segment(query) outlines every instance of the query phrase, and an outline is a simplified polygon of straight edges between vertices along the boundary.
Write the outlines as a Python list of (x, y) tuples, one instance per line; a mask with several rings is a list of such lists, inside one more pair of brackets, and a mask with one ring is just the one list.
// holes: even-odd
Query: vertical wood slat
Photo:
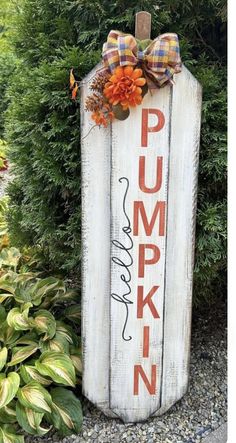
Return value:
[(89, 112), (85, 112), (85, 99), (90, 93), (89, 84), (96, 72), (101, 66), (97, 65), (83, 81), (81, 89), (81, 144), (82, 166), (82, 314), (83, 362), (83, 389), (85, 396), (107, 414), (109, 414), (109, 388), (108, 384), (109, 374), (109, 309), (110, 287), (110, 131), (97, 126), (91, 129), (94, 125)]
[(174, 76), (176, 83), (173, 87), (173, 93), (171, 119), (170, 162), (168, 200), (166, 266), (165, 314), (164, 323), (163, 376), (162, 383), (162, 408), (157, 412), (159, 416), (185, 394), (188, 384), (191, 332), (192, 294), (194, 255), (196, 206), (197, 198), (197, 185), (199, 150), (201, 111), (201, 98), (202, 94), (201, 85), (184, 66), (181, 75)]
[[(160, 407), (160, 386), (162, 367), (164, 283), (165, 277), (165, 251), (166, 235), (158, 236), (158, 216), (151, 236), (146, 236), (141, 220), (139, 224), (139, 236), (134, 236), (133, 227), (134, 201), (143, 202), (148, 219), (151, 219), (157, 201), (167, 201), (168, 168), (171, 88), (167, 87), (147, 94), (144, 99), (141, 106), (134, 109), (127, 120), (120, 122), (115, 120), (112, 125), (111, 197), (111, 242), (118, 241), (120, 245), (128, 246), (130, 242), (122, 228), (128, 225), (122, 207), (124, 195), (126, 188), (126, 181), (119, 182), (120, 177), (128, 178), (129, 184), (126, 201), (126, 211), (131, 223), (131, 234), (133, 242), (133, 247), (130, 253), (134, 260), (128, 271), (118, 264), (113, 262), (113, 258), (120, 260), (126, 264), (130, 261), (127, 252), (120, 249), (115, 245), (111, 244), (111, 294), (115, 293), (121, 298), (127, 291), (127, 286), (121, 278), (122, 274), (128, 279), (128, 272), (131, 273), (130, 287), (131, 291), (127, 298), (133, 303), (127, 306), (129, 313), (124, 339), (121, 334), (126, 315), (126, 309), (125, 304), (111, 298), (110, 329), (110, 408), (125, 421), (138, 421), (145, 420)], [(148, 135), (148, 147), (141, 147), (142, 109), (158, 108), (165, 115), (165, 126), (160, 132), (153, 132)], [(160, 259), (157, 264), (146, 266), (144, 278), (138, 278), (139, 244), (153, 244), (160, 249)], [(150, 395), (142, 380), (139, 380), (139, 395), (133, 395), (134, 373), (134, 366), (141, 364), (147, 376), (151, 380), (151, 365), (157, 365), (157, 390), (155, 395)], [(151, 188), (156, 184), (156, 170), (157, 156), (163, 158), (162, 186), (158, 192), (150, 193), (144, 193), (139, 187), (139, 156), (144, 156), (146, 160), (146, 175), (145, 184)], [(143, 319), (137, 319), (137, 297), (138, 285), (143, 286), (145, 296), (155, 286), (160, 286), (152, 299), (160, 316), (159, 320), (154, 318), (148, 306), (144, 308)], [(145, 325), (150, 326), (150, 343), (149, 358), (143, 358), (143, 329)], [(155, 126), (157, 122), (157, 115), (149, 115), (149, 126)], [(152, 255), (152, 251), (148, 251), (146, 255)]]

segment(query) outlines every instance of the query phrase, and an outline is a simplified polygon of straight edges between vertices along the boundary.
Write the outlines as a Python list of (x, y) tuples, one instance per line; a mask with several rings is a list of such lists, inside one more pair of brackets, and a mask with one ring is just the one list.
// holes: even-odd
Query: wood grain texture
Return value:
[[(90, 80), (100, 66), (97, 66), (84, 80), (81, 90), (82, 174), (82, 236), (83, 252), (82, 259), (83, 361), (84, 365), (83, 384), (84, 394), (108, 416), (119, 416), (126, 422), (143, 420), (154, 414), (161, 415), (183, 396), (187, 389), (190, 351), (191, 316), (197, 182), (201, 105), (201, 86), (186, 68), (175, 77), (176, 84), (146, 95), (141, 106), (132, 110), (129, 118), (123, 122), (115, 121), (110, 129), (91, 128), (93, 124), (88, 113), (84, 112), (84, 104)], [(155, 283), (160, 284), (157, 300), (157, 308), (161, 319), (154, 319), (146, 309), (144, 319), (137, 319), (137, 306), (138, 266), (137, 262), (138, 244), (146, 241), (142, 225), (138, 238), (132, 234), (134, 263), (131, 269), (131, 289), (128, 321), (126, 331), (127, 337), (132, 336), (132, 341), (122, 340), (122, 328), (125, 316), (124, 306), (110, 296), (115, 293), (122, 293), (121, 273), (112, 258), (117, 256), (117, 244), (111, 241), (128, 242), (122, 229), (127, 221), (122, 206), (125, 189), (125, 181), (118, 182), (121, 177), (129, 177), (129, 188), (126, 201), (127, 213), (132, 223), (134, 200), (143, 200), (149, 219), (156, 200), (167, 200), (166, 238), (153, 233), (147, 242), (157, 244), (162, 252), (158, 267), (151, 265), (143, 281), (145, 291)], [(141, 148), (140, 139), (141, 112), (143, 108), (157, 108), (163, 110), (166, 121), (165, 130), (148, 135), (148, 148)], [(133, 366), (140, 363), (149, 375), (151, 362), (158, 365), (158, 389), (155, 395), (148, 395), (141, 380), (139, 396), (133, 396)], [(157, 155), (163, 156), (163, 187), (155, 194), (145, 194), (138, 188), (138, 163), (140, 155), (145, 156), (148, 173), (145, 185), (152, 187), (155, 180), (155, 159)], [(147, 322), (151, 326), (150, 335), (149, 358), (143, 358), (143, 332)], [(125, 250), (118, 250), (118, 257), (125, 261)]]
[[(133, 302), (129, 306), (129, 315), (126, 331), (126, 338), (133, 337), (127, 341), (122, 338), (122, 329), (125, 319), (125, 309), (124, 304), (112, 299), (111, 303), (110, 356), (111, 360), (110, 373), (110, 408), (125, 421), (141, 421), (146, 419), (160, 406), (163, 336), (163, 313), (165, 269), (165, 251), (166, 237), (158, 235), (158, 217), (151, 235), (147, 236), (141, 220), (139, 226), (139, 235), (135, 237), (132, 225), (135, 201), (142, 201), (150, 221), (157, 201), (167, 201), (169, 140), (170, 86), (160, 90), (156, 90), (146, 95), (141, 105), (135, 108), (128, 119), (122, 122), (114, 121), (112, 125), (111, 199), (111, 240), (115, 240), (124, 245), (130, 244), (126, 234), (122, 231), (122, 227), (127, 225), (122, 209), (123, 196), (126, 184), (118, 182), (121, 177), (128, 177), (129, 185), (126, 202), (126, 210), (131, 223), (133, 248), (130, 252), (133, 258), (133, 264), (130, 268), (131, 278), (130, 284), (131, 292), (128, 298)], [(148, 133), (148, 147), (141, 147), (142, 109), (157, 108), (165, 115), (165, 124), (163, 129), (159, 132)], [(144, 155), (146, 163), (146, 185), (152, 188), (156, 182), (156, 156), (163, 157), (162, 185), (158, 192), (146, 193), (139, 189), (139, 157)], [(155, 395), (150, 395), (142, 380), (139, 381), (139, 395), (133, 395), (134, 373), (134, 368), (137, 364), (142, 366), (150, 380), (151, 365), (157, 365), (157, 391)], [(160, 249), (160, 259), (157, 264), (145, 266), (144, 278), (138, 278), (139, 250), (139, 244), (154, 244)], [(160, 319), (154, 318), (148, 306), (144, 307), (143, 318), (137, 318), (137, 290), (139, 285), (143, 286), (145, 296), (156, 285), (160, 286), (153, 297)], [(127, 273), (123, 267), (111, 262), (111, 292), (121, 296), (127, 291), (127, 286), (121, 278), (122, 272), (127, 278)], [(143, 358), (143, 329), (146, 324), (150, 327), (150, 347), (149, 358)], [(111, 258), (116, 257), (124, 263), (130, 262), (126, 252), (111, 244)], [(148, 121), (150, 126), (155, 126), (157, 122), (157, 115), (149, 115)], [(152, 256), (152, 252), (148, 250), (147, 255)]]
[(135, 37), (140, 40), (150, 39), (151, 31), (151, 14), (145, 11), (141, 11), (137, 13), (136, 12), (135, 21)]
[(166, 280), (165, 303), (163, 363), (161, 406), (158, 415), (163, 413), (185, 394), (188, 385), (191, 332), (192, 298), (193, 270), (194, 260), (195, 226), (197, 195), (197, 186), (200, 132), (202, 91), (200, 84), (184, 66), (182, 73), (175, 76), (176, 84), (173, 88), (173, 94), (171, 114), (170, 151), (169, 186), (168, 197), (166, 268)]
[(109, 405), (109, 388), (108, 384), (109, 376), (109, 309), (110, 287), (110, 128), (106, 129), (96, 126), (91, 130), (94, 124), (90, 117), (89, 113), (84, 111), (86, 97), (90, 93), (89, 88), (90, 82), (101, 65), (97, 65), (83, 81), (81, 88), (81, 144), (82, 166), (82, 314), (83, 372), (83, 389), (85, 396), (107, 414)]

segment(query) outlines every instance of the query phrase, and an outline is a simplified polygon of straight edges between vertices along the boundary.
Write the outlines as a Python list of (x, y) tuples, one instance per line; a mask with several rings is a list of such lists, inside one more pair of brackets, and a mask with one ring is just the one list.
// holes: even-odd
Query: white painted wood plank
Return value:
[(110, 128), (104, 129), (97, 126), (90, 130), (94, 124), (89, 113), (84, 110), (86, 97), (90, 93), (89, 86), (90, 80), (101, 65), (97, 65), (83, 81), (81, 89), (81, 144), (82, 166), (82, 314), (83, 358), (83, 391), (87, 398), (109, 415), (109, 398), (109, 316), (110, 276)]
[[(128, 119), (122, 122), (116, 121), (112, 124), (112, 155), (111, 178), (111, 238), (113, 242), (111, 246), (111, 310), (111, 335), (110, 356), (111, 360), (110, 375), (110, 408), (126, 422), (146, 420), (160, 405), (162, 362), (163, 316), (165, 269), (165, 236), (160, 236), (158, 230), (158, 217), (151, 235), (147, 237), (141, 221), (139, 235), (135, 236), (133, 230), (134, 208), (134, 200), (143, 202), (148, 219), (150, 221), (157, 201), (167, 201), (169, 134), (170, 86), (147, 94), (144, 99), (142, 105), (132, 110)], [(142, 109), (160, 109), (165, 117), (165, 125), (161, 131), (149, 133), (148, 138), (148, 147), (141, 147)], [(146, 186), (153, 187), (156, 181), (156, 167), (157, 157), (163, 157), (163, 173), (161, 189), (154, 193), (145, 193), (139, 187), (139, 157), (144, 155), (146, 163)], [(156, 264), (146, 266), (144, 278), (138, 277), (139, 244), (154, 244), (160, 249), (160, 260)], [(139, 395), (134, 395), (134, 365), (141, 365), (147, 376), (150, 380), (152, 364), (157, 366), (157, 388), (154, 395), (149, 393), (143, 381), (139, 379)], [(145, 306), (143, 318), (137, 318), (137, 294), (138, 286), (143, 286), (145, 297), (154, 285), (160, 286), (152, 299), (161, 318), (154, 318), (148, 306)], [(129, 252), (133, 259), (133, 264), (127, 268), (122, 265), (130, 262), (129, 254), (120, 246), (129, 247), (131, 242), (126, 233), (122, 230), (127, 224), (127, 219), (122, 206), (124, 202), (124, 195), (127, 188), (127, 178), (129, 183), (125, 204), (125, 208), (131, 225), (133, 247)], [(150, 326), (150, 349), (148, 358), (143, 358), (143, 336), (144, 326)], [(129, 271), (131, 275), (130, 287), (131, 293), (125, 298), (133, 303), (128, 305), (121, 302), (129, 286), (122, 279), (122, 274), (129, 279)], [(155, 126), (157, 122), (157, 115), (149, 115), (149, 126)], [(126, 319), (126, 308), (129, 313), (125, 330), (122, 338), (122, 332)], [(152, 256), (152, 251), (148, 250), (147, 256)]]
[(195, 235), (195, 221), (197, 194), (197, 182), (200, 132), (201, 108), (201, 86), (184, 66), (182, 73), (175, 76), (176, 84), (173, 88), (173, 94), (171, 120), (170, 164), (169, 175), (167, 239), (165, 311), (164, 328), (163, 371), (161, 409), (156, 413), (160, 415), (168, 409), (185, 394), (188, 384), (190, 349), (192, 302), (192, 291)]

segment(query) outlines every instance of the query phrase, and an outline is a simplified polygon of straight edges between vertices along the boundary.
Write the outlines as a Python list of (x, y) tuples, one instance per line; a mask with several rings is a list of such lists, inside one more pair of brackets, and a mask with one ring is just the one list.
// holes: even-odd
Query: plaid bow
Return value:
[(136, 39), (131, 34), (124, 34), (118, 31), (110, 31), (106, 42), (103, 46), (103, 51), (102, 55), (105, 66), (110, 69), (112, 73), (117, 66), (124, 66), (128, 65), (135, 66), (139, 63), (141, 63), (145, 74), (149, 77), (160, 87), (171, 80), (174, 74), (181, 71), (181, 62), (178, 37), (175, 33), (166, 33), (159, 36), (143, 51), (139, 51)]

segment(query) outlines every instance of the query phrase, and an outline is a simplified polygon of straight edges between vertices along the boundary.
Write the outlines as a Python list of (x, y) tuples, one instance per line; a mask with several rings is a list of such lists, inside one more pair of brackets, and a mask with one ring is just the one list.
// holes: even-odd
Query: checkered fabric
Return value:
[(110, 69), (112, 73), (117, 66), (126, 66), (128, 65), (135, 66), (139, 63), (141, 63), (143, 69), (155, 82), (160, 87), (171, 80), (174, 74), (181, 71), (181, 62), (178, 37), (175, 33), (166, 33), (159, 36), (143, 51), (139, 51), (136, 39), (131, 34), (124, 34), (118, 31), (110, 31), (106, 43), (104, 43), (102, 55), (105, 66)]

